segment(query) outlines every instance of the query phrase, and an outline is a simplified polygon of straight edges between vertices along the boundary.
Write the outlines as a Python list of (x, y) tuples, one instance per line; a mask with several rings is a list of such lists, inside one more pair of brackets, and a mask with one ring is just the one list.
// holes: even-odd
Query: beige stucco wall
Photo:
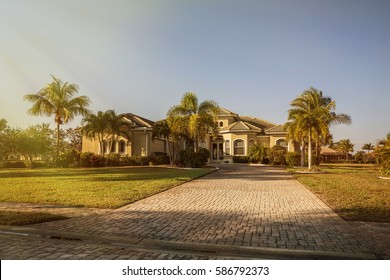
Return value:
[(82, 152), (92, 152), (96, 154), (100, 153), (99, 152), (99, 144), (97, 140), (96, 141), (92, 141), (92, 140), (84, 136), (83, 135), (82, 142)]
[(163, 152), (167, 153), (166, 148), (166, 142), (165, 140), (157, 139), (153, 139), (155, 140), (151, 142), (151, 153), (156, 152)]

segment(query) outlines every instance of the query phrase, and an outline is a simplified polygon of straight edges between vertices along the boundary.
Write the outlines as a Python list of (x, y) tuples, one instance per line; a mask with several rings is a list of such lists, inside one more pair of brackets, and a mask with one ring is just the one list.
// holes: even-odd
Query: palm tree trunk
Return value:
[(58, 164), (59, 157), (60, 141), (60, 124), (61, 123), (57, 122), (57, 144), (55, 156), (55, 166), (59, 165)]
[(303, 138), (302, 137), (301, 144), (301, 167), (304, 167), (305, 161), (305, 143)]
[(312, 168), (312, 146), (311, 131), (311, 127), (309, 127), (308, 144), (308, 170), (311, 170)]

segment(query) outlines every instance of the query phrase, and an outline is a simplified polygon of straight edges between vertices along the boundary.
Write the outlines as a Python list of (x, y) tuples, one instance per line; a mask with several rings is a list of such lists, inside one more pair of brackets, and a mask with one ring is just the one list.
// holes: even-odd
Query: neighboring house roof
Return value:
[(273, 127), (266, 130), (265, 133), (268, 134), (275, 134), (286, 133), (286, 132), (283, 127), (283, 125), (277, 125)]
[(139, 116), (131, 113), (128, 113), (124, 115), (124, 119), (134, 126), (135, 127), (139, 127), (152, 128), (154, 124), (154, 122), (150, 120)]
[(344, 155), (344, 153), (338, 152), (326, 146), (321, 146), (321, 150), (320, 154), (323, 155)]
[(223, 128), (219, 131), (222, 133), (231, 133), (244, 132), (249, 133), (251, 132), (256, 133), (261, 132), (261, 128), (258, 127), (246, 122), (242, 121), (237, 121), (224, 128)]

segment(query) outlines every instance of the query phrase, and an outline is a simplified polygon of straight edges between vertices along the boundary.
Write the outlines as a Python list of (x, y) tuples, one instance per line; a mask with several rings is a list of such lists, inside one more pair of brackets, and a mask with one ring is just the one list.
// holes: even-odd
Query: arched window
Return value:
[(284, 139), (279, 139), (276, 141), (276, 145), (278, 145), (286, 148), (288, 146), (286, 140)]
[(245, 155), (245, 143), (244, 141), (239, 139), (239, 140), (234, 141), (234, 155)]
[(219, 126), (222, 127), (224, 126), (224, 123), (221, 121), (220, 120)]
[(225, 153), (226, 155), (230, 155), (230, 141), (229, 140), (225, 140)]
[(125, 154), (126, 150), (126, 145), (125, 141), (121, 140), (119, 143), (119, 153), (124, 154)]

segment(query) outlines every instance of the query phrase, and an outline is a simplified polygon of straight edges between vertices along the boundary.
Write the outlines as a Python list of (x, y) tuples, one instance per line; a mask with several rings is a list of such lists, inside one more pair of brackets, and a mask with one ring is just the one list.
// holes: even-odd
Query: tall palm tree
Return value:
[(179, 123), (182, 124), (175, 129), (180, 133), (185, 132), (194, 143), (194, 151), (197, 151), (199, 140), (203, 139), (210, 130), (217, 131), (218, 127), (216, 122), (218, 113), (219, 106), (215, 101), (207, 100), (199, 104), (196, 94), (191, 92), (186, 92), (183, 96), (179, 105), (171, 107), (167, 114), (168, 116), (168, 120), (174, 120), (175, 125)]
[(38, 92), (34, 94), (28, 94), (24, 96), (24, 100), (28, 101), (33, 103), (32, 107), (27, 111), (28, 114), (36, 116), (54, 116), (54, 120), (57, 126), (57, 147), (56, 158), (58, 158), (59, 149), (60, 147), (60, 125), (65, 124), (74, 119), (75, 116), (79, 115), (86, 116), (89, 112), (88, 107), (90, 103), (90, 98), (84, 95), (74, 97), (78, 92), (79, 86), (73, 83), (63, 82), (52, 75), (53, 81), (47, 85)]
[(312, 88), (308, 89), (302, 94), (291, 102), (292, 108), (287, 112), (289, 113), (288, 120), (294, 122), (295, 122), (295, 129), (302, 132), (303, 135), (307, 137), (308, 147), (308, 169), (311, 170), (312, 164), (312, 141), (313, 135), (317, 132), (326, 130), (326, 126), (324, 121), (324, 117), (329, 109), (329, 107), (333, 106), (333, 102), (326, 107), (322, 107), (321, 95), (316, 89)]
[[(307, 138), (308, 148), (308, 168), (311, 169), (312, 163), (312, 141), (315, 140), (317, 147), (331, 138), (329, 128), (331, 124), (342, 123), (350, 124), (351, 118), (345, 114), (336, 114), (334, 111), (336, 107), (335, 101), (334, 101), (329, 97), (324, 97), (321, 91), (320, 91), (312, 87), (310, 89), (305, 91), (298, 97), (291, 102), (292, 107), (288, 112), (288, 121), (285, 127), (287, 131), (289, 138), (300, 141), (302, 149)], [(301, 149), (301, 156), (303, 155)], [(301, 157), (301, 164), (303, 161)]]

